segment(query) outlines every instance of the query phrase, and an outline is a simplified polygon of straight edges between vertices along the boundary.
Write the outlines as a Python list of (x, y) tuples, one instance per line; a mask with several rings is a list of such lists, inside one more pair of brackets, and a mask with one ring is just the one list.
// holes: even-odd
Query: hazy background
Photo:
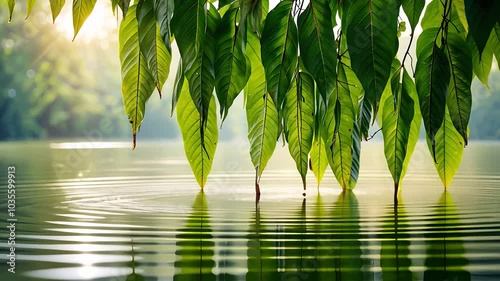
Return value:
[[(72, 32), (71, 5), (67, 4), (53, 25), (48, 3), (38, 1), (31, 16), (26, 21), (24, 2), (17, 3), (12, 23), (8, 23), (8, 16), (5, 1), (1, 1), (0, 7), (0, 141), (39, 139), (87, 139), (89, 134), (99, 134), (103, 140), (130, 140), (131, 136), (130, 127), (124, 111), (121, 95), (120, 68), (118, 52), (118, 20), (113, 15), (108, 1), (98, 2), (94, 12), (85, 24), (76, 40), (72, 42)], [(470, 123), (471, 139), (500, 139), (500, 93), (500, 76), (498, 65), (495, 61), (490, 79), (490, 91), (475, 80), (473, 87), (473, 110)], [(147, 139), (181, 139), (175, 116), (170, 117), (172, 84), (177, 66), (178, 54), (174, 54), (170, 77), (163, 90), (163, 97), (160, 101), (157, 93), (153, 94), (147, 106), (146, 116), (138, 137), (139, 141)], [(231, 109), (220, 133), (220, 139), (246, 138), (247, 128), (243, 101), (240, 96)], [(406, 49), (409, 31), (402, 38), (400, 49)]]

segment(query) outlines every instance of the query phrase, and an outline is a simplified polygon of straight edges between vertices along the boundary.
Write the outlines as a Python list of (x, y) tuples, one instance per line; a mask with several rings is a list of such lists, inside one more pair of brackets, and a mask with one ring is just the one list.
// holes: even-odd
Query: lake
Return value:
[[(448, 191), (444, 191), (424, 143), (418, 145), (403, 184), (399, 206), (394, 209), (392, 179), (385, 163), (382, 143), (363, 144), (360, 177), (357, 187), (351, 192), (342, 192), (329, 168), (321, 185), (318, 189), (311, 171), (308, 176), (307, 197), (302, 197), (302, 183), (287, 150), (279, 145), (260, 182), (262, 195), (259, 205), (255, 203), (254, 172), (249, 158), (247, 140), (219, 144), (205, 191), (201, 192), (191, 172), (180, 142), (139, 142), (137, 150), (131, 151), (130, 143), (110, 142), (81, 143), (77, 142), (34, 142), (0, 143), (1, 217), (0, 280), (268, 280), (343, 280), (347, 281), (376, 280), (484, 280), (499, 281), (500, 277), (500, 144), (473, 141), (465, 151), (461, 167)], [(7, 191), (8, 169), (15, 165), (16, 207), (12, 217), (8, 216)], [(7, 243), (11, 232), (15, 234), (15, 274), (8, 272), (9, 247)], [(7, 227), (15, 221), (15, 232)]]

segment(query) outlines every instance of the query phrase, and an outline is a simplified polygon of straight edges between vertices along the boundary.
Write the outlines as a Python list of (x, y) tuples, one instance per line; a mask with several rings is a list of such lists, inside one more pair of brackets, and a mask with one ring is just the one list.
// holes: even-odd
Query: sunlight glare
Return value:
[[(109, 2), (97, 2), (91, 14), (81, 28), (75, 40), (76, 42), (81, 41), (85, 43), (91, 43), (97, 41), (107, 41), (109, 36), (116, 36), (118, 27), (116, 16), (113, 16), (112, 10)], [(58, 31), (64, 34), (64, 36), (72, 40), (74, 35), (72, 12), (72, 5), (65, 5), (55, 22), (56, 28)]]

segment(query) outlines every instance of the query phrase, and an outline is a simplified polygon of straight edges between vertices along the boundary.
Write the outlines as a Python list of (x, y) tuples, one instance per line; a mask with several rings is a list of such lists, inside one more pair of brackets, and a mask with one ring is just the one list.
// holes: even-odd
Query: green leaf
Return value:
[[(204, 188), (208, 175), (211, 170), (213, 160), (215, 153), (218, 140), (218, 130), (216, 108), (216, 104), (213, 98), (210, 102), (208, 113), (208, 118), (205, 124), (204, 124), (201, 116), (198, 111), (196, 106), (188, 92), (188, 83), (183, 83), (182, 91), (179, 98), (177, 112), (177, 119), (181, 132), (184, 144), (184, 149), (188, 160), (194, 175), (201, 188)], [(204, 143), (202, 140), (201, 134), (203, 134)]]
[(156, 17), (156, 21), (158, 22), (162, 39), (170, 54), (172, 53), (171, 50), (171, 21), (173, 16), (174, 8), (174, 0), (154, 0), (154, 5)]
[[(417, 60), (415, 76), (416, 86), (419, 99), (420, 107), (427, 135), (434, 145), (434, 137), (441, 126), (444, 116), (446, 104), (446, 95), (448, 91), (448, 87), (450, 80), (450, 68), (448, 59), (443, 49), (439, 48), (434, 41), (439, 29), (433, 28), (424, 31), (419, 37), (417, 44)], [(436, 162), (436, 155), (432, 153)]]
[(319, 135), (318, 137), (314, 137), (310, 154), (310, 168), (313, 172), (316, 178), (318, 186), (319, 186), (322, 180), (325, 171), (328, 166), (328, 162), (324, 140)]
[(294, 80), (290, 90), (287, 94), (285, 100), (284, 115), (286, 127), (286, 135), (290, 154), (296, 163), (297, 169), (301, 175), (304, 189), (306, 189), (306, 177), (308, 169), (308, 156), (311, 149), (314, 132), (314, 110), (315, 106), (314, 93), (314, 81), (310, 75), (304, 72), (300, 72)]
[(469, 28), (469, 35), (473, 38), (478, 50), (480, 58), (490, 36), (491, 32), (495, 25), (498, 19), (498, 14), (500, 14), (500, 1), (478, 0), (464, 0), (465, 6), (465, 11)]
[[(380, 99), (386, 85), (389, 79), (392, 61), (397, 52), (398, 40), (397, 36), (398, 6), (396, 0), (370, 0), (366, 1), (352, 1), (350, 5), (344, 6), (344, 15), (347, 23), (346, 36), (352, 67), (363, 87), (367, 98), (373, 106), (374, 117), (377, 115)], [(348, 6), (348, 11), (345, 10)]]
[(27, 12), (26, 19), (30, 16), (32, 9), (36, 2), (36, 0), (26, 0), (27, 6)]
[[(199, 112), (200, 112), (203, 123), (205, 123), (208, 117), (208, 113), (209, 105), (213, 96), (215, 84), (214, 64), (215, 58), (215, 40), (214, 35), (219, 18), (219, 14), (211, 4), (210, 9), (207, 15), (207, 25), (206, 30), (201, 47), (195, 59), (188, 63), (186, 63), (184, 56), (182, 58), (184, 73), (189, 83), (189, 91), (194, 102)], [(203, 132), (201, 133), (202, 142), (203, 144)]]
[(328, 1), (330, 9), (330, 11), (332, 26), (335, 27), (337, 25), (336, 18), (338, 7), (338, 1)]
[(60, 13), (60, 12), (64, 5), (65, 4), (65, 0), (50, 0), (51, 11), (52, 13), (53, 22), (55, 22), (56, 19)]
[(182, 60), (179, 61), (177, 72), (176, 75), (174, 82), (174, 86), (172, 94), (171, 117), (172, 116), (178, 102), (179, 97), (185, 80), (185, 77), (182, 65)]
[(465, 40), (457, 34), (450, 32), (448, 34), (446, 48), (447, 53), (450, 64), (451, 74), (450, 85), (448, 90), (447, 103), (451, 119), (456, 129), (462, 136), (466, 146), (468, 142), (467, 137), (467, 128), (470, 116), (472, 103), (471, 86), (473, 73), (472, 72), (473, 67), (471, 51), (467, 46)]
[(404, 11), (408, 18), (411, 27), (413, 32), (419, 21), (420, 17), (425, 5), (425, 0), (402, 0), (402, 6)]
[[(73, 0), (73, 9), (72, 7), (73, 15), (73, 20), (74, 34), (73, 41), (74, 41), (80, 29), (86, 20), (93, 10), (96, 3), (96, 0)], [(135, 15), (134, 18), (135, 20)]]
[(359, 112), (358, 121), (360, 133), (361, 137), (365, 139), (367, 141), (369, 137), (369, 130), (371, 122), (372, 116), (372, 107), (369, 101), (363, 96), (364, 97), (360, 100), (359, 107)]
[[(435, 137), (435, 154), (436, 156), (435, 167), (445, 188), (450, 186), (454, 176), (460, 165), (463, 153), (464, 146), (464, 142), (461, 135), (455, 128), (450, 118), (448, 110), (446, 110), (445, 118), (441, 127)], [(427, 137), (427, 143), (430, 150), (432, 150), (432, 145), (431, 140)]]
[(115, 12), (117, 5), (119, 6), (121, 10), (122, 10), (123, 18), (125, 18), (128, 11), (129, 6), (130, 2), (130, 0), (112, 0), (112, 7), (113, 13)]
[(121, 22), (119, 34), (120, 55), (122, 79), (122, 94), (124, 102), (125, 110), (132, 128), (133, 138), (133, 148), (135, 148), (136, 142), (136, 135), (144, 118), (146, 104), (151, 95), (154, 90), (154, 79), (148, 71), (146, 60), (140, 52), (138, 30), (138, 22), (136, 16), (136, 4), (129, 9), (127, 17)]
[(137, 7), (138, 29), (140, 49), (146, 60), (150, 74), (154, 77), (156, 87), (161, 97), (161, 93), (163, 86), (167, 79), (169, 74), (171, 59), (171, 54), (166, 47), (161, 36), (159, 24), (156, 22), (154, 6), (153, 0), (141, 0)]
[[(387, 94), (383, 104), (382, 119), (382, 131), (384, 139), (384, 150), (388, 166), (394, 181), (396, 190), (402, 180), (402, 175), (404, 167), (404, 160), (412, 155), (408, 155), (408, 147), (410, 136), (411, 126), (414, 116), (415, 102), (410, 95), (410, 92), (415, 92), (413, 81), (405, 70), (403, 74), (402, 82), (400, 82), (400, 70), (393, 76), (392, 90), (393, 95), (388, 95)], [(396, 96), (397, 103), (395, 109), (393, 96)]]
[(470, 35), (466, 40), (468, 46), (472, 54), (473, 69), (475, 74), (483, 85), (489, 90), (489, 76), (491, 69), (493, 60), (493, 56), (495, 51), (495, 39), (492, 35), (486, 45), (483, 51), (482, 55), (480, 55), (478, 50)]
[(325, 103), (327, 103), (335, 85), (336, 69), (336, 43), (334, 39), (333, 28), (331, 21), (331, 11), (327, 0), (312, 0), (303, 13), (299, 17), (298, 24), (300, 48), (301, 58), (303, 62), (304, 69), (312, 75), (317, 84), (318, 90)]
[[(425, 12), (421, 22), (421, 26), (424, 31), (431, 28), (440, 28), (443, 18), (444, 10), (442, 2), (439, 0), (434, 0), (429, 3), (425, 9)], [(462, 11), (458, 9), (461, 6), (457, 4), (452, 7), (451, 12), (448, 17), (452, 24), (448, 29), (452, 29), (460, 34), (467, 35), (467, 26), (463, 24), (460, 16)], [(460, 1), (453, 1), (453, 3), (458, 2), (462, 2)]]
[[(194, 60), (198, 59), (201, 46), (205, 40), (207, 17), (207, 11), (205, 6), (206, 0), (174, 0), (175, 12), (172, 19), (171, 26), (180, 54), (183, 60), (185, 70), (187, 72)], [(197, 106), (198, 109), (201, 113), (201, 109)], [(195, 104), (197, 104), (196, 98), (195, 100)]]
[(243, 32), (244, 36), (246, 34), (247, 21), (252, 28), (253, 32), (260, 36), (262, 28), (261, 28), (263, 21), (266, 17), (268, 12), (269, 6), (269, 0), (239, 0), (240, 14), (240, 18), (239, 29)]
[(12, 19), (12, 16), (16, 2), (16, 0), (7, 0), (8, 7), (9, 11), (9, 17), (8, 22), (10, 23)]
[(297, 28), (291, 12), (292, 12), (293, 2), (289, 0), (286, 0), (279, 3), (268, 15), (265, 22), (261, 40), (261, 54), (266, 76), (267, 90), (271, 95), (276, 106), (280, 110), (282, 104), (286, 94), (289, 89), (297, 63), (298, 49), (298, 39)]
[(354, 188), (358, 177), (359, 161), (359, 128), (356, 121), (355, 110), (350, 96), (351, 94), (350, 87), (348, 83), (347, 76), (343, 65), (339, 63), (338, 68), (337, 80), (333, 95), (331, 95), (326, 115), (325, 132), (323, 137), (326, 149), (328, 162), (337, 179), (342, 189), (350, 189)]
[(230, 8), (223, 16), (215, 34), (217, 41), (216, 46), (217, 52), (217, 56), (215, 64), (216, 91), (220, 106), (220, 112), (223, 120), (227, 117), (228, 111), (236, 98), (246, 85), (250, 75), (250, 63), (244, 53), (243, 47), (243, 33), (237, 31), (237, 18), (238, 8)]
[(270, 96), (266, 91), (265, 71), (261, 61), (260, 52), (260, 43), (257, 36), (249, 32), (246, 51), (249, 58), (250, 58), (252, 71), (248, 82), (245, 88), (245, 92), (247, 96), (246, 109), (248, 128), (248, 137), (250, 144), (250, 154), (252, 162), (256, 170), (256, 182), (258, 182), (262, 173), (265, 168), (275, 149), (278, 136), (278, 114), (275, 106)]
[(494, 34), (492, 34), (493, 38), (488, 43), (489, 45), (490, 43), (493, 48), (494, 54), (499, 68), (500, 70), (500, 23), (496, 25), (494, 30)]

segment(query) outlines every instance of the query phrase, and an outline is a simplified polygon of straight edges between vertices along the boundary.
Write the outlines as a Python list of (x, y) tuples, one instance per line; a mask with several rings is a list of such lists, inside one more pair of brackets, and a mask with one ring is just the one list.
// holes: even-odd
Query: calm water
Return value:
[[(128, 143), (0, 143), (1, 217), (0, 280), (274, 280), (339, 280), (350, 281), (373, 280), (500, 280), (500, 144), (475, 142), (467, 148), (460, 171), (448, 192), (444, 192), (425, 147), (418, 145), (405, 182), (399, 207), (395, 210), (392, 203), (392, 182), (383, 157), (383, 148), (379, 142), (363, 146), (361, 178), (354, 192), (342, 193), (329, 170), (318, 191), (311, 172), (306, 199), (302, 195), (301, 181), (285, 148), (278, 148), (261, 181), (262, 198), (257, 207), (254, 200), (253, 172), (245, 141), (219, 145), (209, 183), (203, 194), (192, 177), (180, 143), (140, 143), (136, 151), (131, 151)], [(7, 166), (16, 166), (16, 274), (8, 273), (7, 256)]]

